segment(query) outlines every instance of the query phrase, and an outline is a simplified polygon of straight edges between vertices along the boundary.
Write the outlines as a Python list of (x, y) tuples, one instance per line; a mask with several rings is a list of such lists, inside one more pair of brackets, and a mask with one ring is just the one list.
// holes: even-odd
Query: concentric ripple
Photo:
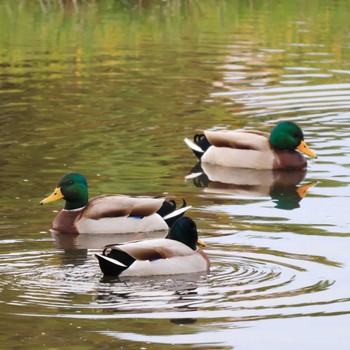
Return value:
[[(212, 263), (211, 272), (207, 275), (202, 274), (120, 280), (103, 278), (97, 263), (92, 256), (93, 251), (82, 250), (54, 251), (23, 251), (19, 253), (2, 254), (0, 269), (2, 276), (0, 280), (0, 289), (4, 297), (2, 302), (11, 308), (11, 313), (32, 316), (47, 316), (58, 313), (62, 317), (91, 319), (144, 317), (149, 319), (155, 311), (158, 318), (167, 317), (182, 318), (184, 312), (190, 313), (185, 317), (206, 317), (210, 318), (224, 315), (242, 319), (247, 318), (264, 318), (277, 313), (287, 315), (299, 305), (303, 305), (305, 311), (310, 306), (313, 310), (317, 303), (325, 304), (335, 302), (328, 299), (326, 291), (332, 286), (333, 281), (318, 277), (314, 271), (322, 271), (322, 264), (311, 258), (296, 259), (283, 253), (272, 255), (265, 251), (248, 248), (245, 252), (240, 249), (211, 249), (207, 251)], [(318, 295), (309, 300), (305, 302), (310, 294)]]
[[(226, 302), (222, 303), (221, 307), (254, 309), (254, 305), (259, 305), (256, 311), (266, 308), (278, 308), (282, 300), (285, 305), (294, 306), (299, 303), (299, 297), (303, 298), (310, 293), (316, 293), (324, 291), (333, 284), (333, 281), (312, 277), (315, 274), (311, 271), (321, 268), (314, 262), (309, 262), (289, 257), (284, 257), (282, 251), (279, 256), (272, 256), (264, 252), (255, 253), (231, 251), (233, 252), (225, 252), (225, 256), (220, 252), (216, 252), (218, 262), (216, 266), (213, 270), (213, 280), (215, 287), (215, 293), (224, 294), (226, 297)], [(260, 310), (256, 315), (260, 315)]]

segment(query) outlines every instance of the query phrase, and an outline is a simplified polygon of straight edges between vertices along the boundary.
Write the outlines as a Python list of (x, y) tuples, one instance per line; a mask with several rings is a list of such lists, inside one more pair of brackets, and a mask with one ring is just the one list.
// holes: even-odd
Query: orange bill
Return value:
[(206, 244), (203, 240), (199, 239), (197, 241), (197, 245), (200, 247), (205, 247), (206, 245)]
[(55, 201), (64, 197), (61, 191), (60, 187), (57, 187), (51, 195), (44, 199), (40, 202), (41, 206), (43, 204), (49, 203)]
[(317, 158), (317, 155), (309, 148), (305, 142), (305, 140), (304, 142), (303, 139), (297, 148), (299, 151), (313, 158)]

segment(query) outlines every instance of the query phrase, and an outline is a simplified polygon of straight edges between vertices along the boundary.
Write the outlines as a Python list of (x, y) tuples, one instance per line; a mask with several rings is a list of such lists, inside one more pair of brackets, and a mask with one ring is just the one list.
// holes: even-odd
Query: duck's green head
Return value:
[(199, 246), (205, 246), (204, 242), (198, 238), (197, 228), (195, 222), (190, 218), (184, 216), (175, 221), (170, 230), (166, 238), (175, 240), (180, 242), (186, 245), (195, 251), (198, 243)]
[(280, 151), (287, 150), (292, 151), (296, 149), (309, 156), (315, 158), (317, 157), (315, 153), (307, 146), (304, 140), (304, 136), (302, 131), (300, 127), (294, 123), (285, 121), (278, 124), (272, 131), (270, 137), (270, 143), (273, 148)]
[(63, 176), (59, 181), (56, 188), (51, 195), (41, 201), (40, 204), (44, 204), (52, 202), (62, 198), (66, 201), (64, 209), (70, 210), (80, 208), (85, 206), (88, 202), (88, 188), (86, 178), (82, 175), (78, 173), (70, 173)]

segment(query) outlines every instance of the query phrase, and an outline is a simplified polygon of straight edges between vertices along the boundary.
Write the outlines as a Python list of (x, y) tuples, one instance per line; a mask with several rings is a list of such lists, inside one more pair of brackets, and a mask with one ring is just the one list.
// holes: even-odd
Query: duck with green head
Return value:
[(102, 254), (95, 254), (103, 274), (107, 276), (131, 276), (140, 277), (156, 275), (169, 275), (191, 273), (205, 272), (209, 270), (210, 263), (208, 257), (202, 250), (197, 248), (197, 245), (202, 246), (206, 245), (198, 237), (197, 227), (194, 221), (188, 217), (181, 217), (174, 223), (166, 237), (162, 239), (153, 239), (106, 246)]
[(304, 136), (300, 127), (292, 122), (284, 121), (275, 126), (271, 134), (259, 131), (251, 130), (239, 130), (235, 131), (225, 130), (213, 131), (205, 129), (204, 134), (196, 134), (193, 141), (186, 138), (185, 142), (202, 162), (231, 167), (258, 169), (302, 169), (306, 168), (307, 164), (305, 159), (299, 151), (313, 158), (316, 158), (315, 153), (309, 149), (304, 140)]
[(55, 189), (51, 195), (41, 201), (41, 205), (61, 199), (65, 200), (64, 208), (60, 211), (54, 219), (52, 225), (53, 230), (65, 233), (120, 233), (143, 232), (161, 230), (166, 230), (191, 207), (184, 205), (180, 208), (176, 210), (176, 203), (172, 200), (162, 197), (157, 198), (149, 197), (133, 197), (122, 195), (104, 195), (88, 199), (88, 186), (85, 176), (78, 173), (70, 173), (63, 176), (59, 181)]

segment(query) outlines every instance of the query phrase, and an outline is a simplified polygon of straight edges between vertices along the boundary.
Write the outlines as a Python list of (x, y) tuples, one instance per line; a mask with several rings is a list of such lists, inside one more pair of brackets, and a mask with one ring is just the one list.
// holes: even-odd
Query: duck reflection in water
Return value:
[(289, 210), (295, 209), (300, 207), (300, 202), (306, 195), (309, 189), (317, 184), (317, 181), (298, 186), (299, 183), (304, 180), (306, 174), (306, 170), (283, 171), (284, 170), (261, 170), (237, 168), (226, 167), (205, 163), (198, 163), (186, 177), (187, 180), (193, 179), (195, 186), (204, 188), (205, 192), (237, 195), (238, 196), (267, 197), (269, 196), (276, 205), (275, 207), (280, 209)]
[[(95, 302), (102, 306), (106, 305), (106, 310), (116, 312), (120, 309), (123, 310), (127, 306), (130, 311), (135, 307), (135, 312), (139, 313), (142, 306), (142, 312), (158, 312), (160, 307), (162, 310), (171, 308), (172, 312), (176, 311), (181, 312), (197, 311), (195, 300), (201, 301), (201, 296), (198, 292), (198, 288), (205, 279), (202, 273), (192, 273), (190, 274), (181, 274), (169, 276), (161, 276), (127, 277), (119, 277), (103, 276), (97, 288), (97, 293), (94, 297)], [(194, 323), (195, 319), (191, 322), (181, 319), (178, 324), (190, 323)], [(147, 294), (147, 303), (143, 302)], [(175, 319), (169, 322), (177, 323)]]
[(63, 233), (51, 230), (51, 235), (54, 240), (54, 244), (56, 248), (61, 249), (102, 249), (106, 246), (112, 244), (120, 244), (131, 241), (147, 239), (158, 238), (164, 238), (168, 232), (168, 230), (160, 230), (149, 232), (138, 232), (126, 234), (85, 234)]

